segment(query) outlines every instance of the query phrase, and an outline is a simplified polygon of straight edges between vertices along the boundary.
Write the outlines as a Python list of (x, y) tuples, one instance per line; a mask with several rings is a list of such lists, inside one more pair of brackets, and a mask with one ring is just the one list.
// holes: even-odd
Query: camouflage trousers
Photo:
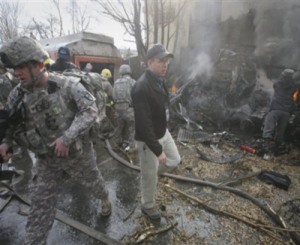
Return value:
[(125, 144), (131, 146), (129, 147), (134, 148), (135, 143), (134, 139), (135, 127), (135, 125), (133, 107), (122, 108), (118, 108), (118, 105), (116, 105), (116, 114), (115, 112), (116, 118), (116, 126), (117, 126), (114, 137), (114, 142), (119, 145)]
[(67, 158), (59, 158), (51, 156), (38, 156), (36, 165), (37, 171), (37, 181), (33, 189), (31, 200), (32, 202), (26, 226), (26, 234), (25, 245), (42, 245), (46, 244), (47, 237), (50, 231), (54, 221), (56, 212), (56, 206), (58, 199), (58, 195), (60, 187), (62, 184), (64, 175), (69, 175), (74, 181), (78, 182), (92, 193), (97, 198), (102, 200), (108, 197), (108, 192), (105, 186), (103, 178), (96, 164), (96, 156), (94, 150), (90, 141), (83, 144), (83, 153), (74, 155)]

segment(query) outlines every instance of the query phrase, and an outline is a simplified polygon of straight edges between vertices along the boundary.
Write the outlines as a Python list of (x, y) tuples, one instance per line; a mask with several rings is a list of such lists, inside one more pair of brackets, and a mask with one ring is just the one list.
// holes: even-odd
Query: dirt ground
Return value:
[[(190, 183), (186, 181), (180, 181), (167, 177), (161, 177), (159, 183), (158, 201), (166, 221), (164, 228), (169, 226), (170, 230), (144, 239), (144, 244), (157, 244), (158, 238), (163, 236), (168, 237), (168, 244), (176, 245), (183, 244), (294, 244), (287, 232), (281, 232), (278, 225), (265, 211), (248, 199), (229, 191), (209, 187), (202, 184)], [(183, 161), (177, 170), (173, 174), (209, 182), (217, 185), (229, 186), (247, 194), (265, 205), (281, 217), (290, 229), (300, 229), (299, 209), (300, 163), (299, 159), (300, 149), (290, 145), (289, 154), (281, 155), (267, 161), (260, 156), (242, 151), (239, 146), (253, 141), (252, 137), (241, 139), (237, 138), (233, 140), (225, 137), (217, 143), (204, 143), (191, 142), (184, 144), (177, 142)], [(258, 178), (258, 173), (263, 170), (272, 171), (289, 177), (292, 182), (287, 190), (277, 187)], [(131, 244), (152, 231), (160, 231), (162, 225), (156, 227), (143, 216), (135, 220), (139, 228), (135, 235), (124, 237), (123, 242)], [(196, 147), (211, 156), (221, 155), (219, 156), (243, 154), (239, 160), (229, 163), (218, 163), (202, 160), (197, 152)], [(206, 204), (202, 206), (195, 198)], [(178, 193), (176, 189), (181, 190), (183, 194)], [(178, 224), (173, 227), (174, 223)]]
[[(140, 212), (139, 172), (129, 168), (115, 159), (101, 146), (96, 149), (99, 161), (99, 167), (105, 177), (113, 204), (113, 211), (111, 217), (106, 220), (97, 220), (95, 214), (98, 202), (79, 187), (71, 182), (67, 182), (63, 190), (61, 200), (58, 204), (58, 208), (74, 219), (95, 229), (125, 244), (151, 244), (160, 245), (205, 244), (209, 245), (248, 244), (297, 244), (291, 240), (287, 232), (280, 230), (280, 226), (261, 208), (244, 196), (249, 197), (271, 208), (282, 217), (288, 227), (300, 230), (300, 203), (299, 195), (300, 149), (292, 146), (289, 153), (267, 161), (255, 154), (247, 153), (240, 149), (241, 144), (251, 145), (253, 141), (252, 137), (239, 138), (235, 135), (225, 134), (217, 141), (201, 143), (197, 140), (184, 143), (176, 141), (183, 161), (176, 170), (169, 175), (160, 177), (157, 196), (157, 202), (164, 215), (160, 223), (153, 223)], [(26, 216), (19, 214), (27, 207), (15, 199), (0, 215), (0, 244), (9, 245), (22, 244), (25, 233)], [(62, 244), (77, 245), (104, 244), (59, 222), (55, 222), (48, 240), (50, 245), (58, 245)], [(287, 191), (272, 184), (268, 184), (257, 177), (257, 173), (263, 170), (269, 170), (290, 177), (291, 183)], [(219, 159), (238, 155), (239, 159), (229, 163), (217, 163), (202, 159), (199, 154), (199, 149), (212, 158)], [(27, 178), (16, 188), (21, 193), (28, 193)], [(129, 155), (132, 161), (132, 166), (138, 167), (137, 155)], [(129, 162), (127, 156), (116, 150), (118, 155)], [(223, 186), (233, 191), (221, 190)], [(237, 195), (234, 191), (239, 191), (243, 195)], [(175, 140), (178, 134), (173, 134)], [(183, 177), (188, 179), (177, 180)], [(23, 168), (19, 162), (18, 167)]]

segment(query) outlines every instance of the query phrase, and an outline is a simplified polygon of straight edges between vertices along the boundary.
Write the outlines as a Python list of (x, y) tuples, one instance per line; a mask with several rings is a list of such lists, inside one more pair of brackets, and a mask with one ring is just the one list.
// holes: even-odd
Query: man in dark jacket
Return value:
[(66, 70), (70, 70), (74, 69), (77, 70), (81, 70), (76, 65), (69, 61), (71, 56), (70, 51), (68, 47), (63, 46), (58, 49), (58, 58), (50, 67), (50, 71), (62, 72)]
[(169, 62), (173, 55), (166, 50), (161, 44), (156, 44), (148, 50), (146, 57), (148, 68), (137, 81), (132, 90), (132, 100), (135, 118), (135, 139), (137, 143), (139, 157), (141, 168), (141, 196), (142, 212), (146, 214), (151, 220), (159, 220), (161, 216), (155, 202), (155, 194), (157, 186), (158, 175), (175, 168), (180, 163), (181, 159), (175, 143), (167, 128), (167, 124), (169, 117), (169, 97), (168, 90), (165, 84), (165, 78)]
[(274, 94), (271, 102), (270, 109), (265, 119), (263, 133), (264, 145), (266, 153), (263, 157), (267, 160), (271, 158), (273, 154), (275, 149), (284, 147), (284, 135), (289, 121), (290, 115), (294, 112), (295, 107), (293, 99), (293, 95), (297, 88), (297, 85), (293, 79), (294, 70), (289, 69), (285, 69), (281, 74), (280, 79), (274, 83)]

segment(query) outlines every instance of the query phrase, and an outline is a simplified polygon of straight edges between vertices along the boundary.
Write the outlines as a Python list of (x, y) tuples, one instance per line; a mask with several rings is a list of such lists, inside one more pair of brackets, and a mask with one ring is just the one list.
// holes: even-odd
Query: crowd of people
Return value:
[[(100, 127), (106, 128), (109, 121), (114, 133), (103, 137), (109, 138), (115, 146), (138, 156), (140, 165), (141, 195), (141, 211), (152, 220), (160, 220), (161, 214), (155, 199), (158, 176), (174, 169), (180, 164), (181, 158), (175, 142), (168, 129), (168, 122), (170, 118), (169, 91), (166, 85), (166, 77), (170, 61), (173, 57), (162, 44), (155, 44), (148, 49), (146, 56), (147, 66), (143, 74), (136, 80), (132, 78), (131, 66), (125, 64), (121, 65), (119, 71), (120, 77), (113, 82), (112, 73), (107, 67), (100, 72), (99, 86), (103, 95), (103, 109), (99, 109), (97, 97), (82, 84), (66, 75), (66, 71), (88, 75), (94, 72), (92, 63), (88, 63), (82, 70), (70, 61), (71, 54), (69, 47), (60, 47), (57, 54), (58, 58), (53, 64), (49, 64), (49, 55), (38, 42), (28, 37), (19, 37), (2, 45), (0, 52), (1, 61), (0, 66), (0, 110), (15, 114), (6, 131), (0, 146), (0, 154), (6, 162), (12, 155), (7, 151), (15, 144), (26, 148), (35, 154), (37, 161), (36, 167), (37, 175), (36, 186), (31, 196), (32, 203), (26, 227), (25, 244), (46, 244), (46, 240), (54, 221), (56, 204), (63, 174), (67, 173), (72, 179), (88, 189), (100, 202), (98, 213), (103, 217), (109, 216), (113, 210), (104, 178), (98, 168), (91, 129), (101, 114)], [(290, 116), (294, 109), (294, 95), (298, 88), (293, 80), (294, 70), (284, 69), (280, 78), (274, 85), (274, 96), (264, 124), (263, 137), (266, 150), (266, 160), (273, 152), (275, 147), (283, 147), (285, 130)]]
[[(169, 117), (168, 102), (168, 90), (165, 84), (165, 78), (170, 58), (174, 57), (161, 45), (155, 45), (149, 49), (147, 56), (148, 68), (137, 83), (131, 76), (131, 67), (126, 64), (121, 65), (119, 72), (120, 76), (112, 85), (112, 72), (106, 68), (101, 71), (99, 82), (101, 90), (105, 96), (97, 97), (76, 79), (71, 79), (69, 73), (90, 75), (93, 71), (92, 63), (87, 63), (86, 67), (82, 70), (70, 61), (70, 51), (68, 47), (60, 47), (57, 54), (58, 58), (53, 64), (49, 63), (49, 55), (38, 42), (28, 37), (20, 37), (3, 44), (0, 50), (1, 68), (10, 69), (9, 74), (18, 79), (18, 84), (13, 84), (5, 74), (1, 75), (1, 109), (15, 115), (9, 118), (9, 126), (6, 130), (0, 146), (0, 154), (6, 162), (13, 155), (7, 150), (15, 145), (21, 146), (34, 153), (37, 160), (36, 167), (37, 176), (31, 198), (32, 205), (27, 219), (25, 244), (45, 244), (54, 221), (59, 189), (64, 174), (68, 174), (72, 179), (88, 189), (100, 202), (98, 213), (102, 218), (110, 215), (112, 211), (112, 206), (104, 179), (98, 168), (91, 129), (99, 117), (100, 112), (97, 106), (97, 98), (104, 98), (106, 119), (110, 120), (115, 129), (111, 139), (116, 145), (131, 153), (138, 153), (141, 163), (141, 173), (142, 211), (151, 219), (156, 220), (160, 219), (160, 214), (155, 204), (155, 195), (158, 175), (176, 167), (181, 160), (175, 143), (167, 128), (167, 122)], [(101, 117), (100, 125), (105, 120)]]

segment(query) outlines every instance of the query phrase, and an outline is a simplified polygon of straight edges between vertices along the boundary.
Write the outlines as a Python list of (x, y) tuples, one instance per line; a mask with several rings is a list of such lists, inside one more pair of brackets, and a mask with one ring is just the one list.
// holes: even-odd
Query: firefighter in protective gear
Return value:
[(126, 151), (134, 152), (136, 149), (134, 138), (135, 129), (134, 120), (134, 114), (132, 106), (131, 93), (132, 88), (136, 82), (131, 76), (131, 69), (129, 65), (123, 64), (120, 68), (119, 72), (121, 76), (118, 80), (115, 81), (113, 91), (113, 97), (115, 105), (116, 124), (117, 128), (114, 137), (115, 144), (122, 147)]
[(110, 70), (106, 68), (101, 71), (102, 82), (102, 86), (105, 93), (106, 99), (106, 115), (113, 125), (115, 125), (114, 120), (114, 104), (112, 96), (113, 91), (113, 87), (110, 81), (112, 79), (112, 75)]
[(290, 117), (295, 110), (295, 105), (294, 101), (295, 97), (295, 92), (298, 87), (297, 83), (293, 80), (294, 70), (290, 69), (285, 69), (281, 74), (280, 78), (273, 84), (274, 90), (274, 94), (271, 102), (269, 111), (264, 121), (263, 135), (264, 143), (264, 148), (266, 153), (264, 156), (265, 160), (269, 160), (276, 154), (283, 149), (285, 150), (286, 146), (285, 141), (285, 135), (286, 129), (288, 125)]
[(20, 37), (2, 45), (0, 52), (1, 59), (5, 65), (14, 69), (14, 73), (20, 78), (20, 83), (10, 92), (7, 102), (7, 108), (14, 112), (15, 105), (21, 110), (20, 121), (15, 121), (8, 129), (0, 147), (0, 153), (3, 159), (8, 159), (7, 150), (14, 140), (20, 145), (30, 150), (35, 154), (37, 175), (32, 194), (32, 202), (27, 221), (26, 230), (25, 245), (40, 244), (45, 244), (55, 218), (55, 208), (58, 201), (60, 188), (66, 174), (84, 187), (91, 191), (94, 197), (101, 200), (101, 215), (108, 216), (111, 212), (111, 205), (103, 178), (97, 166), (95, 154), (89, 132), (97, 117), (97, 108), (94, 97), (86, 90), (80, 82), (74, 81), (60, 74), (48, 72), (45, 68), (44, 62), (49, 56), (38, 42), (28, 37)]
[(108, 80), (112, 78), (112, 75), (110, 70), (105, 68), (105, 70), (104, 68), (101, 72), (101, 76), (108, 79)]

